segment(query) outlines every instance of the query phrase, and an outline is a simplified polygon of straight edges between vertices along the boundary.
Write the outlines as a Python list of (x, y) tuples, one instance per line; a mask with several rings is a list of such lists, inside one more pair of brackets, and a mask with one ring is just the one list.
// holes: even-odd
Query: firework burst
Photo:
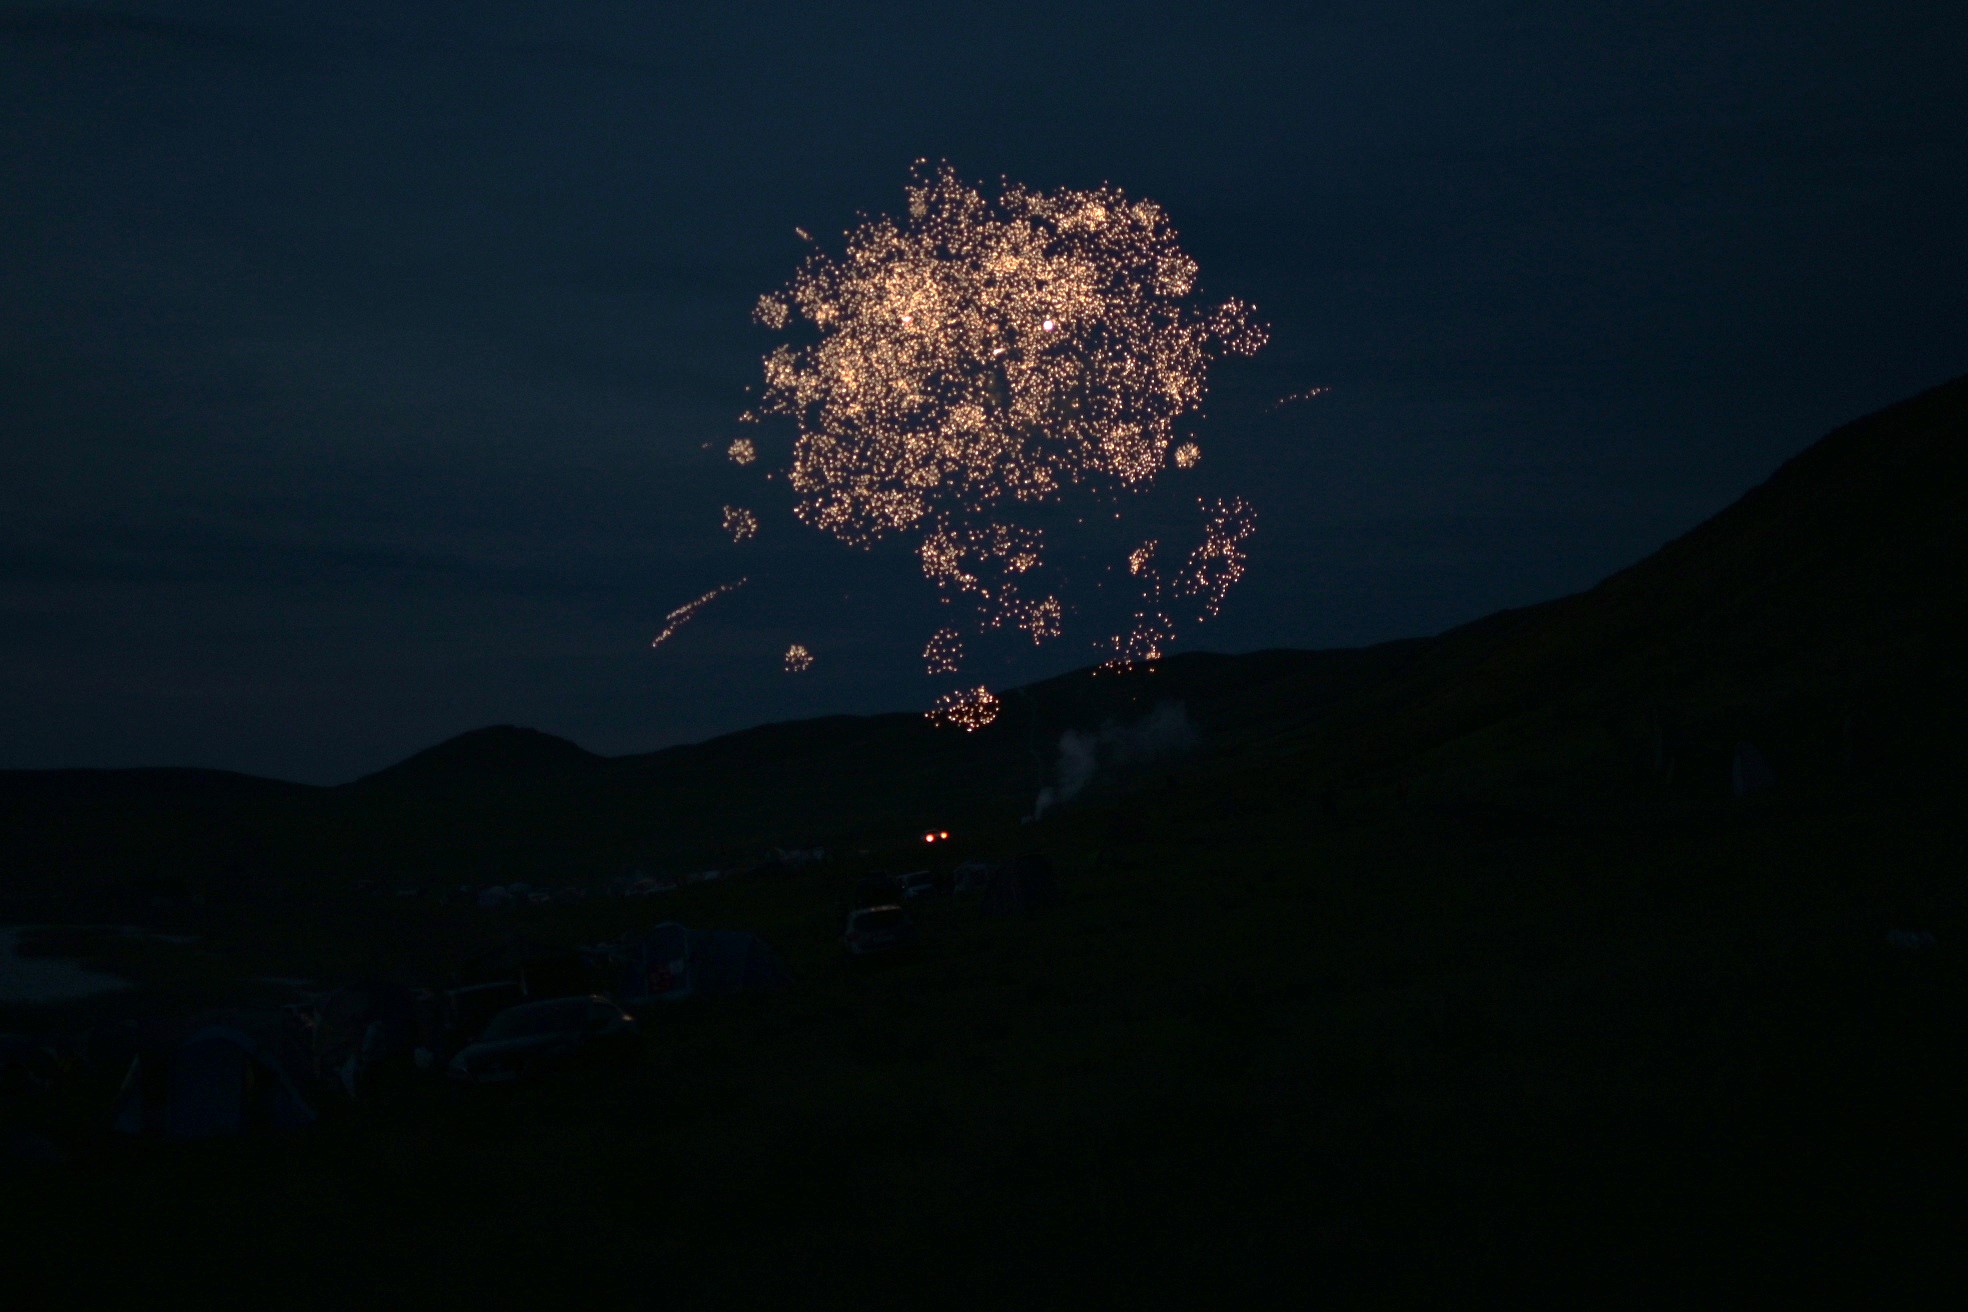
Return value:
[[(1041, 191), (1010, 183), (990, 197), (947, 169), (918, 164), (907, 190), (906, 216), (870, 218), (848, 234), (842, 253), (813, 248), (788, 286), (758, 299), (754, 321), (790, 338), (766, 355), (759, 414), (791, 418), (797, 428), (787, 477), (800, 520), (850, 546), (865, 547), (897, 535), (912, 539), (923, 574), (978, 630), (1014, 628), (1041, 644), (1062, 636), (1068, 611), (1047, 568), (1046, 533), (1018, 517), (1076, 494), (1106, 496), (1147, 490), (1165, 469), (1195, 466), (1200, 448), (1177, 437), (1178, 422), (1200, 408), (1215, 358), (1258, 351), (1268, 334), (1249, 306), (1235, 299), (1209, 302), (1197, 294), (1197, 269), (1160, 206), (1110, 187)], [(1205, 543), (1168, 579), (1146, 558), (1127, 562), (1142, 594), (1130, 631), (1110, 644), (1123, 659), (1153, 659), (1174, 639), (1166, 601), (1195, 598), (1211, 616), (1243, 567), (1242, 545), (1254, 521), (1240, 500), (1234, 510), (1205, 507)], [(982, 687), (948, 693), (930, 713), (938, 722), (979, 729), (996, 715), (997, 699)], [(965, 659), (961, 634), (946, 626), (922, 652), (931, 674), (954, 673)], [(756, 455), (750, 441), (739, 438), (727, 454), (742, 465)]]

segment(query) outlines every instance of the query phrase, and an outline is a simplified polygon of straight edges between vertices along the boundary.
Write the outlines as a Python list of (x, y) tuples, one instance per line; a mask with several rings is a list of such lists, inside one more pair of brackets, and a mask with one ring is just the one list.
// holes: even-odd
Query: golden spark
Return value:
[(748, 466), (756, 461), (757, 455), (756, 446), (751, 439), (742, 437), (733, 440), (727, 449), (727, 457), (740, 466)]
[(909, 220), (873, 219), (853, 231), (841, 258), (814, 251), (782, 294), (762, 297), (754, 318), (768, 328), (781, 329), (794, 312), (819, 332), (812, 345), (782, 345), (766, 357), (763, 412), (794, 417), (799, 427), (791, 473), (800, 518), (852, 545), (1010, 502), (1047, 501), (1074, 485), (1136, 487), (1163, 467), (1178, 418), (1201, 404), (1210, 359), (1227, 351), (1248, 355), (1263, 345), (1267, 331), (1240, 300), (1199, 307), (1192, 296), (1196, 271), (1160, 207), (1110, 188), (1040, 192), (1014, 184), (990, 200), (946, 169), (917, 173), (908, 187)]
[(1328, 393), (1332, 390), (1330, 386), (1318, 386), (1289, 394), (1278, 399), (1269, 409), (1268, 413), (1275, 412), (1288, 404), (1299, 401), (1312, 399)]
[(736, 544), (756, 536), (760, 524), (755, 513), (748, 509), (726, 505), (723, 509), (723, 528)]
[(1201, 600), (1198, 622), (1217, 616), (1227, 593), (1243, 575), (1248, 555), (1242, 544), (1255, 532), (1255, 511), (1239, 497), (1198, 503), (1206, 519), (1205, 541), (1193, 551), (1173, 582), (1176, 594)]
[(1173, 462), (1177, 468), (1186, 470), (1194, 467), (1201, 459), (1201, 448), (1196, 442), (1190, 441), (1178, 445), (1173, 452)]
[(931, 675), (950, 674), (955, 673), (960, 669), (964, 655), (964, 646), (962, 636), (958, 630), (946, 626), (937, 630), (925, 646), (923, 656), (927, 673)]
[(807, 648), (795, 642), (787, 648), (783, 658), (783, 666), (786, 673), (800, 673), (810, 668), (814, 658)]
[(734, 582), (721, 585), (668, 613), (663, 627), (650, 644), (652, 648), (660, 646), (693, 617), (701, 608), (719, 597), (744, 585), (749, 580), (742, 578)]
[(1001, 705), (1000, 700), (985, 687), (981, 685), (973, 689), (952, 691), (938, 698), (926, 715), (933, 724), (960, 728), (970, 733), (985, 727), (996, 719)]

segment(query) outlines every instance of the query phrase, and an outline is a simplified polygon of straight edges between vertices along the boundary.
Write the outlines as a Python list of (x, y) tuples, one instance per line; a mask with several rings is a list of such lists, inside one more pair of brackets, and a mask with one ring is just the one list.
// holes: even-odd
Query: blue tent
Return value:
[(270, 1046), (242, 1029), (218, 1024), (201, 1027), (179, 1042), (142, 1053), (133, 1062), (116, 1109), (112, 1127), (121, 1133), (187, 1140), (257, 1133), (282, 1133), (304, 1129), (317, 1119)]

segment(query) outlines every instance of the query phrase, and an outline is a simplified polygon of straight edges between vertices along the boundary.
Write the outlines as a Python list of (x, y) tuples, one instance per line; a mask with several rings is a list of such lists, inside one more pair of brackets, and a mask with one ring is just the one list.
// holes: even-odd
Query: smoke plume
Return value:
[(1101, 773), (1150, 765), (1188, 750), (1195, 742), (1195, 732), (1183, 703), (1163, 702), (1140, 719), (1127, 724), (1110, 720), (1094, 733), (1070, 729), (1060, 736), (1054, 782), (1039, 791), (1032, 819), (1038, 819), (1053, 808), (1073, 800)]

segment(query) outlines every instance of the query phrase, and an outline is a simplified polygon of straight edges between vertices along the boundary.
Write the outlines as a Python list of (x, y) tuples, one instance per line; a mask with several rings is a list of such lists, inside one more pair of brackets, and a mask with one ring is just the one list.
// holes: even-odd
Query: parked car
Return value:
[(842, 941), (845, 948), (854, 957), (902, 949), (914, 944), (915, 926), (905, 910), (899, 905), (883, 905), (856, 910), (849, 915)]
[(459, 1046), (476, 1040), (487, 1024), (502, 1011), (526, 1001), (526, 993), (518, 981), (497, 981), (446, 990), (441, 1002), (441, 1028), (453, 1036)]
[(551, 1070), (597, 1065), (626, 1060), (635, 1050), (638, 1029), (633, 1018), (614, 1003), (597, 995), (535, 1002), (509, 1008), (492, 1019), (477, 1042), (459, 1051), (447, 1067), (452, 1080), (480, 1085), (515, 1081)]
[(900, 875), (897, 880), (903, 899), (910, 900), (934, 895), (942, 891), (938, 880), (929, 870), (919, 870)]

